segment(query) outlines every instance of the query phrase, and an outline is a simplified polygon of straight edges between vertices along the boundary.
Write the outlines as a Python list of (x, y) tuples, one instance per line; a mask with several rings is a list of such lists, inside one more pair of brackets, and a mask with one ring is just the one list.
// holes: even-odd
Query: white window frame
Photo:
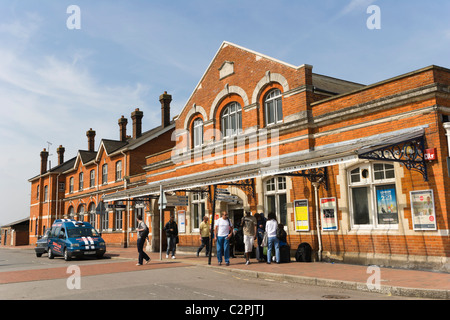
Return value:
[(240, 104), (236, 102), (230, 102), (224, 109), (221, 117), (222, 133), (223, 137), (229, 137), (237, 135), (242, 132), (242, 108)]
[[(201, 221), (202, 223), (203, 218), (206, 214), (206, 201), (207, 197), (205, 193), (200, 193), (194, 192), (191, 196), (191, 220), (192, 232), (200, 232), (199, 228)], [(197, 208), (197, 216), (195, 216), (195, 208)], [(197, 219), (198, 224), (196, 227), (196, 220)]]
[(203, 145), (203, 120), (200, 118), (198, 118), (194, 120), (192, 129), (193, 131), (193, 146), (194, 148), (199, 147)]
[(120, 160), (116, 162), (116, 181), (121, 181), (122, 179), (122, 161)]
[(104, 164), (102, 167), (102, 185), (104, 185), (108, 183), (108, 164)]
[(274, 177), (267, 179), (264, 183), (264, 200), (266, 211), (265, 216), (267, 219), (269, 212), (269, 197), (274, 197), (275, 201), (275, 212), (278, 223), (283, 223), (284, 226), (287, 226), (289, 220), (288, 218), (287, 209), (286, 207), (285, 217), (281, 218), (281, 209), (282, 211), (281, 205), (280, 196), (285, 196), (285, 205), (287, 205), (287, 181), (286, 177), (280, 176), (278, 177)]
[(90, 172), (90, 188), (96, 187), (95, 186), (95, 169), (92, 169)]
[[(283, 115), (282, 96), (282, 92), (278, 89), (272, 89), (266, 96), (264, 101), (265, 111), (265, 122), (266, 126), (272, 125), (283, 122)], [(269, 114), (271, 114), (271, 110), (273, 110), (273, 120), (269, 122)]]
[[(397, 188), (397, 182), (395, 176), (395, 167), (394, 163), (384, 162), (370, 162), (368, 163), (363, 163), (352, 167), (347, 170), (348, 184), (349, 209), (351, 225), (351, 228), (356, 230), (361, 229), (365, 229), (369, 230), (376, 229), (398, 229), (399, 223), (383, 224), (378, 223), (377, 209), (376, 188), (384, 186), (393, 185), (396, 192), (397, 222), (400, 218), (399, 206)], [(365, 224), (359, 224), (355, 222), (354, 204), (353, 193), (354, 188), (367, 188), (369, 217), (369, 223)], [(378, 165), (383, 165), (384, 178), (375, 178), (376, 173), (382, 172), (374, 169)], [(386, 176), (387, 173), (394, 176), (386, 177)], [(355, 171), (359, 168), (359, 174)], [(386, 171), (386, 164), (388, 168)]]

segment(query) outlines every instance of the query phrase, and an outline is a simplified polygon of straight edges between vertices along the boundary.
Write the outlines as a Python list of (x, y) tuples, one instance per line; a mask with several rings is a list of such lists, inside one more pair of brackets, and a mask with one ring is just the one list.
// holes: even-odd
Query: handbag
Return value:
[(179, 244), (179, 238), (180, 237), (176, 236), (176, 244)]
[(264, 234), (261, 244), (262, 247), (267, 247), (268, 245), (268, 236), (267, 232), (264, 232)]

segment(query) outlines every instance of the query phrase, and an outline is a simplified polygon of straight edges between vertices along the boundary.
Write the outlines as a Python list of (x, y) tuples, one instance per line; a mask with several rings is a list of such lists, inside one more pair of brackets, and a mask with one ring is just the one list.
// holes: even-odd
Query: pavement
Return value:
[[(219, 268), (223, 271), (227, 271), (247, 277), (259, 278), (285, 282), (358, 290), (399, 296), (450, 300), (450, 274), (436, 272), (357, 265), (338, 263), (316, 262), (306, 263), (296, 262), (294, 258), (288, 263), (277, 264), (273, 263), (269, 264), (252, 259), (250, 264), (246, 266), (244, 257), (230, 258), (230, 265), (218, 265), (217, 258), (213, 256), (209, 265), (208, 260), (203, 251), (198, 258), (194, 252), (177, 252), (176, 259), (166, 259), (163, 252), (161, 260), (159, 253), (148, 253), (151, 258), (151, 262), (142, 266), (136, 266), (138, 254), (135, 247), (126, 248), (108, 247), (105, 257), (112, 259), (108, 264), (96, 264), (82, 266), (82, 275), (88, 275), (134, 271), (138, 268), (146, 269), (157, 268), (167, 268), (193, 265), (211, 268)], [(0, 272), (0, 283), (40, 280), (67, 277), (67, 267), (47, 269), (5, 272)], [(31, 249), (33, 246), (12, 247), (12, 249)]]
[[(152, 260), (149, 264), (161, 262), (179, 262), (184, 264), (197, 265), (212, 268), (217, 268), (237, 274), (241, 274), (250, 277), (310, 285), (333, 287), (399, 296), (450, 300), (450, 274), (437, 272), (401, 269), (371, 266), (354, 265), (339, 263), (316, 262), (306, 263), (297, 262), (292, 258), (290, 263), (270, 264), (252, 259), (250, 264), (246, 266), (244, 257), (230, 258), (230, 265), (226, 266), (224, 262), (219, 267), (217, 258), (213, 256), (210, 265), (203, 251), (198, 258), (194, 252), (177, 252), (175, 260), (165, 258), (165, 252), (163, 252), (161, 261), (159, 253), (148, 253)], [(112, 257), (137, 260), (137, 248), (109, 248), (107, 253)]]

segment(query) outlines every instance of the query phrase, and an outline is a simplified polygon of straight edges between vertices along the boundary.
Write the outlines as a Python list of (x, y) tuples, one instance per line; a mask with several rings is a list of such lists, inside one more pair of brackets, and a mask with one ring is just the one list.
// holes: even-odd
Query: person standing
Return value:
[(199, 254), (204, 247), (206, 247), (206, 256), (208, 256), (209, 252), (210, 231), (210, 227), (209, 220), (208, 216), (204, 216), (202, 222), (201, 222), (199, 227), (200, 231), (200, 236), (201, 244), (197, 251), (197, 256), (199, 256)]
[(138, 263), (137, 266), (141, 266), (143, 263), (143, 261), (145, 258), (147, 265), (150, 261), (150, 257), (144, 252), (143, 247), (145, 243), (146, 239), (148, 239), (149, 230), (148, 227), (142, 219), (142, 215), (138, 214), (140, 215), (137, 215), (138, 226), (136, 230), (137, 230), (137, 247), (139, 255), (138, 259)]
[(169, 258), (169, 254), (171, 250), (172, 252), (172, 259), (175, 259), (176, 246), (176, 242), (178, 235), (178, 231), (177, 224), (174, 220), (174, 216), (172, 214), (169, 221), (166, 224), (164, 229), (166, 233), (167, 241), (167, 245), (166, 258)]
[(257, 219), (257, 243), (258, 247), (257, 254), (258, 261), (264, 261), (264, 257), (262, 243), (264, 236), (264, 235), (266, 228), (266, 218), (264, 217), (264, 213), (260, 213), (258, 214), (254, 214)]
[(250, 264), (250, 255), (253, 250), (253, 245), (256, 238), (256, 233), (257, 221), (255, 217), (251, 215), (251, 212), (247, 211), (245, 216), (242, 218), (241, 223), (242, 228), (243, 226), (244, 242), (244, 246), (246, 262), (246, 265)]
[(217, 257), (219, 265), (223, 264), (222, 263), (222, 258), (224, 257), (227, 266), (229, 265), (230, 251), (230, 244), (229, 242), (232, 235), (233, 229), (232, 225), (228, 217), (228, 213), (224, 210), (220, 219), (218, 219), (214, 232), (217, 237), (216, 241), (217, 253)]
[(267, 259), (267, 263), (269, 264), (271, 263), (272, 251), (273, 247), (275, 247), (275, 251), (276, 263), (280, 263), (280, 257), (279, 240), (277, 237), (277, 232), (278, 224), (276, 220), (276, 216), (275, 213), (271, 212), (268, 216), (268, 220), (266, 224), (266, 231), (268, 235), (268, 240)]

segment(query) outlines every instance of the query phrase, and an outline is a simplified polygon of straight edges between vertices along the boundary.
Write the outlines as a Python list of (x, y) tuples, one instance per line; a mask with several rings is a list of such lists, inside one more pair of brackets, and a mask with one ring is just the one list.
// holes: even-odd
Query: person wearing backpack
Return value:
[(143, 261), (145, 258), (147, 265), (150, 261), (150, 257), (144, 252), (143, 247), (145, 243), (146, 239), (148, 239), (149, 230), (148, 227), (142, 219), (142, 215), (137, 215), (138, 226), (137, 229), (137, 247), (139, 255), (138, 259), (138, 263), (137, 266), (141, 266), (143, 263)]

